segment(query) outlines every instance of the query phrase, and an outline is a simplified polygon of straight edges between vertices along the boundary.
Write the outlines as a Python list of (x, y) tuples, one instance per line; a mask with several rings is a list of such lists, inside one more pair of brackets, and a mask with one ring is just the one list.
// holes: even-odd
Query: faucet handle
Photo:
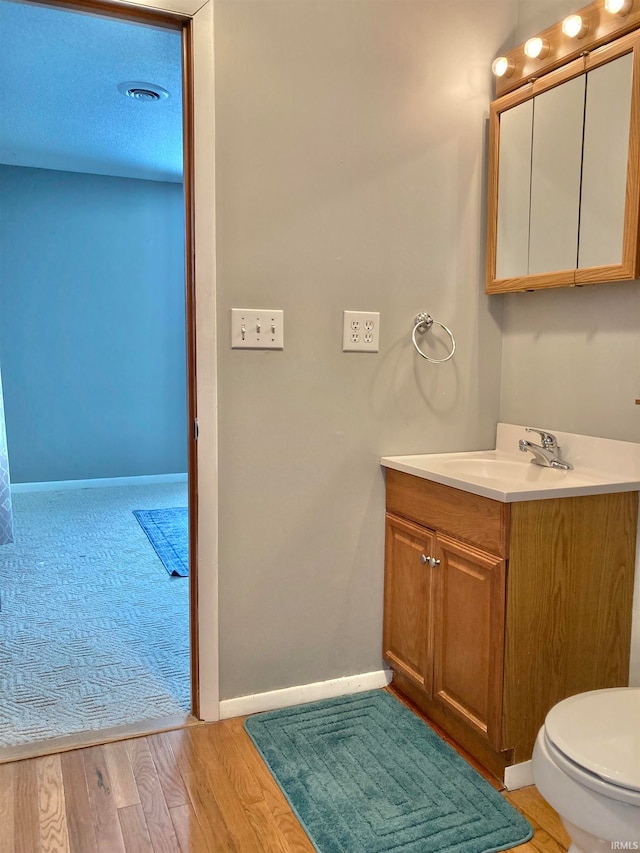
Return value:
[(548, 448), (557, 448), (557, 440), (555, 435), (547, 431), (537, 428), (532, 428), (526, 427), (524, 431), (539, 433), (543, 447)]

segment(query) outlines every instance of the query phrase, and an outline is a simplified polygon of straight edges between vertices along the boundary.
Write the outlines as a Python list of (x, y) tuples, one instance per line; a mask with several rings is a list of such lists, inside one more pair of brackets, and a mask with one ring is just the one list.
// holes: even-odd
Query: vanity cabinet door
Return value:
[(500, 748), (501, 728), (505, 601), (505, 560), (443, 535), (437, 535), (439, 564), (434, 570), (434, 660), (433, 695), (436, 700), (491, 743), (496, 749)]
[(383, 643), (383, 655), (393, 668), (400, 672), (422, 691), (431, 692), (431, 604), (432, 570), (425, 558), (435, 555), (435, 536), (431, 531), (388, 513), (386, 517), (385, 575)]

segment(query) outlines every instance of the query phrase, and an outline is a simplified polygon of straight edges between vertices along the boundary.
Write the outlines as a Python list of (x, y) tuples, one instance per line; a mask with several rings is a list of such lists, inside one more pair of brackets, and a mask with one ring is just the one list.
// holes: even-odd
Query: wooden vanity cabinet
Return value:
[(432, 693), (432, 666), (431, 657), (433, 644), (432, 617), (433, 575), (423, 556), (435, 553), (435, 533), (387, 513), (385, 543), (385, 576), (384, 647), (386, 660), (418, 688), (428, 695)]
[(505, 560), (438, 533), (437, 540), (437, 556), (441, 563), (433, 570), (434, 596), (433, 695), (440, 705), (459, 717), (473, 730), (496, 748), (500, 747), (501, 737), (500, 731), (504, 634)]
[[(386, 573), (384, 639), (386, 660), (402, 675), (496, 746), (500, 746), (500, 727), (502, 664), (504, 633), (504, 560), (447, 536), (432, 532), (388, 512), (386, 522)], [(435, 567), (429, 564), (430, 559), (436, 561)]]
[(529, 760), (537, 732), (548, 710), (564, 697), (588, 690), (628, 684), (628, 676), (638, 495), (633, 493), (554, 499), (506, 504), (389, 469), (387, 479), (384, 627), (383, 632), (384, 656), (394, 672), (394, 685), (501, 780), (506, 766)]

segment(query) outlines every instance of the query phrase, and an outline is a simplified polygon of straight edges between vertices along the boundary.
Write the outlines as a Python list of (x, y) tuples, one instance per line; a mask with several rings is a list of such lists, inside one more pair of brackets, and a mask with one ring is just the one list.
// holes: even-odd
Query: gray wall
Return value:
[(576, 12), (588, 4), (579, 0), (517, 0), (518, 11), (517, 26), (513, 43), (508, 46), (513, 47), (560, 21), (566, 16)]
[[(245, 0), (216, 2), (217, 256), (219, 328), (220, 518), (220, 669), (221, 699), (381, 669), (384, 480), (379, 455), (492, 447), (499, 403), (501, 302), (483, 295), (485, 135), (492, 90), (490, 62), (515, 27), (515, 5), (506, 0), (457, 2)], [(230, 307), (283, 308), (285, 313), (285, 351), (270, 353), (230, 351)], [(411, 346), (412, 319), (421, 310), (452, 327), (459, 346), (454, 360), (438, 367), (421, 360)], [(341, 351), (343, 309), (381, 311), (380, 354), (348, 354)]]
[[(502, 373), (500, 420), (629, 441), (640, 441), (640, 408), (634, 402), (640, 395), (640, 281), (522, 294), (508, 294), (499, 298), (504, 302)], [(573, 0), (520, 0), (518, 25), (513, 46), (580, 8)]]
[(579, 288), (560, 289), (556, 291), (505, 295), (502, 385), (500, 420), (635, 442), (640, 441), (640, 407), (634, 404), (640, 393), (640, 281)]
[(186, 382), (185, 375), (183, 205), (181, 185), (35, 169), (0, 166), (0, 348), (12, 482), (34, 482), (180, 472), (186, 471)]

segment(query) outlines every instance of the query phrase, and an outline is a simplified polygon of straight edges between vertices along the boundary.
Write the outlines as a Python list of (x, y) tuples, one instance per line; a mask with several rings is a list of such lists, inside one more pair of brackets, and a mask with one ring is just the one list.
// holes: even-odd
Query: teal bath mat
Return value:
[(252, 716), (246, 720), (245, 727), (319, 853), (484, 853), (510, 849), (529, 840), (533, 834), (530, 824), (468, 764), (411, 711), (385, 691), (374, 691), (318, 702)]

